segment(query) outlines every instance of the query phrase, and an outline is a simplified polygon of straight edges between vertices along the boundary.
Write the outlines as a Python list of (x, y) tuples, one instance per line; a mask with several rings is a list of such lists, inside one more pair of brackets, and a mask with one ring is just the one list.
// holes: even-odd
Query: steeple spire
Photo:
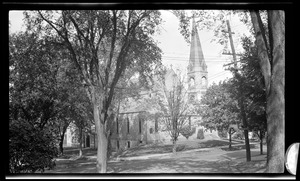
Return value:
[(206, 66), (202, 49), (198, 33), (196, 26), (194, 17), (193, 16), (192, 26), (191, 43), (190, 52), (189, 65), (188, 72), (192, 72), (196, 71), (195, 69), (201, 68), (202, 71), (206, 71)]
[(191, 44), (190, 51), (190, 55), (188, 68), (187, 72), (189, 85), (188, 94), (190, 102), (191, 101), (200, 100), (202, 95), (204, 94), (207, 89), (208, 81), (207, 77), (208, 73), (207, 70), (207, 66), (206, 66), (202, 49), (194, 17), (193, 16), (192, 25)]

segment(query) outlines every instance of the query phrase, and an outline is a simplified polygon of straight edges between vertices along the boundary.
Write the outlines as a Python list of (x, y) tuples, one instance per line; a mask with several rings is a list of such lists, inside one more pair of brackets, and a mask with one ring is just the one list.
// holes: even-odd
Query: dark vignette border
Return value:
[[(7, 59), (5, 62), (8, 63), (8, 15), (10, 10), (44, 10), (57, 9), (55, 10), (72, 9), (80, 10), (89, 9), (166, 9), (164, 10), (173, 9), (226, 9), (230, 10), (235, 9), (243, 9), (274, 10), (284, 10), (286, 18), (286, 59), (285, 100), (286, 104), (285, 113), (285, 150), (293, 143), (300, 142), (296, 129), (298, 124), (297, 119), (297, 104), (299, 101), (299, 97), (296, 93), (297, 89), (296, 68), (295, 62), (297, 62), (294, 53), (296, 42), (295, 37), (294, 30), (297, 25), (296, 15), (294, 10), (295, 4), (293, 1), (274, 1), (255, 2), (237, 1), (186, 1), (182, 2), (174, 1), (143, 2), (137, 1), (87, 1), (83, 2), (69, 1), (42, 1), (44, 2), (32, 1), (28, 2), (27, 1), (13, 2), (2, 2), (2, 34), (2, 49)], [(90, 179), (99, 177), (105, 179), (109, 178), (118, 179), (127, 178), (125, 177), (148, 179), (176, 177), (184, 179), (201, 178), (228, 179), (228, 178), (235, 179), (256, 179), (256, 177), (270, 179), (285, 179), (292, 176), (286, 171), (282, 174), (266, 174), (262, 173), (250, 174), (229, 174), (225, 173), (219, 174), (213, 174), (209, 173), (201, 174), (194, 173), (188, 174), (141, 174), (8, 174), (8, 168), (9, 156), (7, 151), (5, 156), (6, 160), (5, 167), (5, 175), (11, 178), (16, 179), (32, 177), (49, 179), (59, 177), (67, 178), (78, 177), (90, 178)], [(8, 132), (4, 138), (6, 138), (6, 146), (8, 146)], [(2, 66), (4, 70), (8, 71), (7, 66)], [(8, 120), (5, 125), (8, 129)], [(0, 76), (3, 78), (8, 74)], [(1, 70), (2, 74), (7, 73)]]

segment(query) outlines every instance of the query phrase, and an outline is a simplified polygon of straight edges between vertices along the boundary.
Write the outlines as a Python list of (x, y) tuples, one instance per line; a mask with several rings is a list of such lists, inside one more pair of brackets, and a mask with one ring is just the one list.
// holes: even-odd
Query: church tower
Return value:
[(189, 64), (187, 70), (187, 76), (189, 85), (188, 90), (188, 95), (189, 101), (193, 102), (196, 101), (200, 101), (202, 95), (204, 94), (207, 89), (208, 83), (208, 79), (207, 75), (208, 75), (206, 63), (205, 62), (199, 37), (194, 18), (193, 19), (192, 25), (191, 44), (190, 51)]

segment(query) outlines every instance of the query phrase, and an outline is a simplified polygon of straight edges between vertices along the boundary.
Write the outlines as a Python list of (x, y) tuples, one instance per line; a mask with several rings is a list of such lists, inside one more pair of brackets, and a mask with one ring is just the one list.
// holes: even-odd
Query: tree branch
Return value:
[(262, 36), (261, 30), (259, 26), (257, 14), (253, 11), (250, 11), (251, 20), (253, 25), (254, 30), (256, 34), (256, 44), (258, 48), (258, 53), (260, 60), (260, 65), (262, 73), (264, 77), (265, 84), (266, 90), (267, 95), (268, 95), (270, 88), (271, 71), (271, 67), (269, 58), (267, 50), (266, 45)]
[(108, 62), (106, 66), (105, 73), (105, 85), (109, 84), (108, 83), (109, 77), (109, 73), (110, 69), (113, 56), (115, 47), (116, 38), (117, 26), (117, 22), (116, 11), (113, 11), (113, 32), (111, 44), (110, 54)]

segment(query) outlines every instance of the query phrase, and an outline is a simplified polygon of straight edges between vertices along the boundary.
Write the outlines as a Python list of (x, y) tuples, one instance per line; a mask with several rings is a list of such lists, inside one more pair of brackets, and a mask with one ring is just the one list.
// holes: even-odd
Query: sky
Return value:
[[(186, 73), (186, 69), (188, 65), (189, 56), (190, 50), (190, 45), (184, 39), (179, 30), (179, 21), (175, 15), (168, 11), (161, 10), (161, 15), (163, 22), (161, 25), (160, 33), (155, 35), (154, 38), (158, 43), (158, 45), (162, 50), (163, 53), (162, 58), (162, 64), (171, 67), (175, 70), (178, 69), (184, 74)], [(222, 65), (232, 62), (232, 57), (228, 55), (222, 55), (223, 46), (225, 46), (210, 41), (213, 37), (213, 31), (201, 30), (200, 32), (198, 28), (199, 37), (202, 49), (207, 67), (208, 73), (208, 85), (210, 85), (214, 82), (216, 83), (232, 76), (231, 72), (225, 69)], [(235, 33), (233, 36), (234, 44), (236, 52), (242, 52), (241, 43), (237, 41), (237, 36), (240, 36), (242, 34), (249, 34), (249, 31), (243, 23), (238, 21), (238, 17), (230, 16), (230, 22), (232, 29)], [(23, 11), (10, 11), (9, 16), (9, 20), (11, 24), (10, 32), (15, 32), (20, 31), (24, 29), (23, 20)]]

